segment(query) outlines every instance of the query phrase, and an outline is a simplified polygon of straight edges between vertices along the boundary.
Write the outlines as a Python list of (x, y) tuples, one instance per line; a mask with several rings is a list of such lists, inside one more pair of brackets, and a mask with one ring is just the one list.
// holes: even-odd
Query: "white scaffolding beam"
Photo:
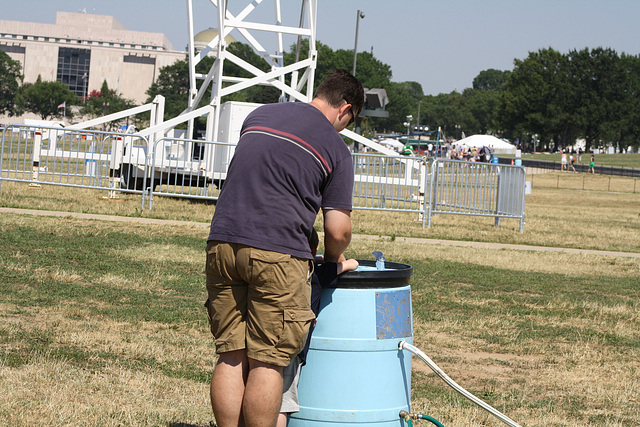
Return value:
[[(210, 0), (210, 6), (215, 7), (217, 20), (215, 24), (218, 34), (200, 52), (196, 52), (194, 40), (194, 12), (192, 0), (187, 0), (189, 44), (188, 49), (189, 83), (188, 108), (181, 114), (189, 124), (189, 136), (193, 131), (193, 114), (188, 114), (200, 106), (207, 90), (211, 87), (211, 97), (208, 102), (207, 126), (205, 136), (206, 140), (215, 140), (220, 124), (220, 107), (223, 97), (252, 86), (273, 86), (281, 92), (280, 100), (308, 102), (312, 99), (317, 55), (315, 47), (316, 41), (316, 24), (317, 0), (301, 0), (300, 19), (297, 26), (283, 23), (282, 15), (281, 0), (273, 0), (274, 12), (274, 23), (252, 21), (257, 9), (269, 1), (257, 0), (250, 1), (239, 13), (235, 14), (228, 10), (228, 2), (223, 0)], [(269, 66), (269, 71), (264, 71), (228, 52), (225, 37), (233, 32), (239, 34)], [(284, 35), (309, 39), (309, 52), (303, 59), (297, 51), (295, 63), (284, 65)], [(250, 78), (241, 78), (224, 75), (224, 63), (228, 60), (254, 76)], [(196, 72), (196, 66), (213, 51), (216, 59), (206, 75)], [(275, 52), (269, 53), (266, 46), (275, 46)]]

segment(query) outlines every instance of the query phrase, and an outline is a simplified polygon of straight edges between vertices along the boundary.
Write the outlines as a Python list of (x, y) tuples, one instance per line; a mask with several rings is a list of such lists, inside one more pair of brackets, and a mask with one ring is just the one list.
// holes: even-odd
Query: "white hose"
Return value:
[(407, 350), (417, 356), (428, 365), (429, 368), (451, 387), (466, 398), (487, 411), (508, 425), (514, 427), (521, 427), (521, 426), (483, 401), (473, 395), (460, 386), (446, 374), (425, 354), (417, 348), (402, 340), (398, 346), (400, 350)]

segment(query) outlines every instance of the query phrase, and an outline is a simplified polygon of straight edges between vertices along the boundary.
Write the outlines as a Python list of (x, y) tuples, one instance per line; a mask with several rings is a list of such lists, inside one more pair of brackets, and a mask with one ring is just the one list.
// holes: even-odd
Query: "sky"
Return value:
[[(358, 22), (358, 51), (373, 51), (374, 56), (391, 67), (394, 82), (415, 81), (420, 83), (426, 96), (472, 88), (473, 80), (481, 71), (489, 69), (512, 70), (514, 59), (525, 59), (529, 53), (550, 47), (564, 54), (574, 49), (603, 47), (633, 55), (640, 55), (640, 0), (350, 0), (318, 0), (317, 39), (334, 49), (354, 49), (357, 11), (362, 10), (366, 16)], [(79, 12), (113, 15), (129, 30), (160, 32), (165, 34), (177, 50), (184, 50), (188, 40), (186, 0), (20, 0), (3, 9), (0, 19), (54, 24), (56, 11)], [(216, 26), (216, 11), (209, 0), (193, 0), (195, 32)], [(284, 25), (297, 26), (300, 15), (301, 0), (281, 0)], [(263, 0), (254, 13), (255, 21), (272, 23), (274, 0)], [(236, 13), (251, 1), (247, 0), (229, 0), (229, 11)], [(263, 43), (267, 46), (273, 42), (269, 39)], [(294, 42), (285, 40), (285, 47)]]

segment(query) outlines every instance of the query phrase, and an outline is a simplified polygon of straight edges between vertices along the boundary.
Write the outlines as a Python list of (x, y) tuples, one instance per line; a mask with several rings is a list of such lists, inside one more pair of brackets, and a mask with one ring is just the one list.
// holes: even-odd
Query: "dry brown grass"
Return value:
[[(493, 218), (456, 215), (437, 215), (432, 218), (432, 228), (422, 228), (417, 214), (358, 210), (352, 212), (354, 233), (361, 234), (414, 237), (548, 246), (634, 252), (640, 252), (640, 199), (635, 194), (599, 191), (566, 190), (534, 186), (533, 193), (525, 198), (525, 233), (519, 233), (519, 220), (501, 219), (501, 227), (495, 227)], [(180, 220), (209, 223), (215, 208), (213, 204), (176, 198), (154, 197), (154, 210), (141, 209), (140, 195), (120, 194), (118, 202), (103, 200), (104, 192), (99, 191), (46, 186), (34, 190), (21, 183), (3, 182), (0, 194), (0, 206), (48, 210)], [(605, 181), (609, 178), (597, 176), (588, 178)]]
[(350, 244), (347, 254), (364, 253), (375, 250), (381, 250), (389, 260), (402, 259), (424, 260), (429, 259), (455, 262), (460, 261), (468, 265), (489, 266), (523, 272), (556, 273), (570, 275), (595, 276), (602, 275), (617, 277), (640, 277), (640, 258), (612, 257), (597, 255), (563, 253), (539, 251), (526, 251), (502, 249), (498, 246), (492, 250), (484, 247), (468, 247), (423, 243), (419, 241), (414, 241), (405, 242), (401, 239), (391, 240), (384, 238), (372, 239), (355, 236)]
[[(509, 306), (495, 294), (477, 294), (474, 281), (462, 280), (445, 283), (456, 291), (447, 297), (450, 302), (467, 308), (471, 319), (437, 313), (427, 322), (414, 314), (414, 342), (459, 384), (488, 401), (524, 426), (631, 426), (630, 419), (640, 420), (640, 353), (636, 344), (621, 345), (621, 349), (604, 342), (602, 337), (613, 336), (627, 344), (640, 341), (638, 305), (607, 301), (605, 295), (580, 299), (548, 298), (538, 303), (513, 292), (514, 306)], [(183, 370), (211, 371), (214, 362), (213, 349), (207, 328), (192, 322), (164, 323), (95, 315), (125, 302), (97, 298), (87, 301), (64, 300), (55, 307), (12, 303), (0, 298), (2, 333), (13, 338), (0, 347), (5, 352), (25, 347), (26, 337), (46, 336), (41, 349), (30, 352), (27, 362), (16, 368), (0, 361), (0, 425), (82, 425), (87, 426), (208, 425), (211, 420), (207, 383), (174, 373)], [(347, 254), (366, 258), (373, 250), (382, 250), (388, 259), (413, 263), (438, 262), (466, 269), (489, 267), (522, 275), (555, 275), (577, 280), (617, 279), (631, 281), (640, 276), (640, 258), (455, 246), (401, 239), (407, 237), (479, 241), (640, 252), (640, 206), (636, 195), (535, 188), (527, 198), (527, 223), (524, 234), (518, 233), (517, 221), (504, 221), (502, 228), (493, 227), (493, 219), (442, 215), (435, 217), (432, 229), (423, 229), (412, 214), (355, 211), (354, 232), (390, 238), (354, 238)], [(20, 248), (0, 256), (0, 273), (32, 277), (13, 286), (28, 288), (36, 282), (91, 286), (169, 296), (176, 292), (164, 284), (178, 280), (181, 273), (171, 268), (177, 257), (193, 271), (201, 271), (207, 227), (133, 224), (4, 214), (0, 220), (0, 234), (23, 227), (42, 235), (55, 234), (106, 239), (114, 233), (128, 234), (141, 244), (104, 251), (108, 261), (137, 262), (163, 266), (124, 274), (116, 268), (104, 270), (89, 281), (82, 271), (70, 265), (29, 265), (32, 254)], [(156, 198), (153, 212), (139, 210), (139, 196), (122, 195), (122, 202), (103, 201), (95, 191), (46, 188), (31, 190), (21, 185), (2, 182), (0, 204), (5, 206), (209, 222), (214, 206), (177, 199)], [(454, 392), (442, 393), (443, 385), (419, 360), (414, 360), (414, 411), (450, 421), (447, 426), (495, 426), (502, 425), (484, 411), (471, 406)], [(576, 338), (539, 339), (516, 324), (524, 318), (539, 328), (595, 331)], [(431, 283), (441, 286), (436, 277), (442, 270), (414, 276), (415, 298), (429, 296)], [(60, 358), (53, 353), (62, 348), (83, 348), (90, 359)], [(202, 246), (185, 247), (170, 239), (177, 236), (203, 240)], [(494, 306), (506, 310), (495, 316), (476, 315)], [(533, 315), (513, 312), (514, 307), (532, 308)], [(200, 306), (205, 292), (194, 295), (194, 304)], [(567, 314), (548, 317), (545, 312)], [(173, 366), (173, 375), (162, 369)], [(500, 340), (491, 341), (493, 331)], [(589, 416), (604, 422), (592, 423)]]
[[(568, 317), (527, 316), (527, 320), (538, 328), (592, 330), (601, 335), (586, 335), (580, 340), (553, 341), (533, 339), (518, 339), (522, 332), (515, 324), (522, 321), (522, 315), (509, 311), (498, 317), (478, 316), (463, 322), (454, 317), (438, 317), (437, 321), (424, 322), (414, 317), (414, 342), (459, 384), (488, 402), (508, 401), (515, 410), (496, 407), (524, 426), (589, 426), (593, 425), (628, 426), (628, 417), (620, 416), (619, 407), (628, 407), (634, 419), (640, 419), (640, 351), (636, 348), (622, 353), (598, 338), (607, 334), (636, 343), (640, 340), (640, 316), (635, 305), (606, 303), (597, 299), (587, 299), (569, 302), (563, 299), (553, 299), (542, 306), (530, 307), (543, 312), (566, 312)], [(521, 272), (565, 275), (569, 277), (614, 277), (634, 280), (640, 276), (640, 258), (620, 258), (609, 256), (506, 250), (432, 245), (382, 239), (355, 239), (349, 248), (355, 253), (364, 253), (375, 249), (383, 251), (388, 259), (433, 260), (464, 263), (464, 269), (485, 266)], [(414, 398), (414, 412), (425, 413), (440, 419), (453, 419), (456, 426), (497, 426), (504, 425), (480, 409), (470, 406), (452, 390), (449, 403), (431, 398)], [(491, 298), (479, 298), (476, 294), (453, 294), (448, 301), (478, 312), (487, 306), (500, 306), (501, 302)], [(432, 387), (442, 387), (443, 383), (419, 360), (413, 359), (414, 387), (422, 381)], [(481, 338), (470, 338), (468, 331), (499, 331), (505, 343), (494, 345)], [(473, 290), (474, 284), (462, 282), (449, 285), (456, 288)], [(541, 406), (534, 412), (525, 408), (530, 401), (537, 401)], [(584, 408), (580, 419), (572, 415), (573, 407)], [(602, 424), (589, 423), (589, 416), (608, 420)], [(568, 315), (577, 312), (591, 313), (583, 317)], [(514, 331), (512, 337), (501, 331)]]
[[(516, 408), (507, 414), (525, 426), (587, 426), (553, 403), (571, 397), (579, 396), (592, 414), (609, 416), (608, 426), (629, 425), (615, 422), (616, 407), (622, 404), (638, 406), (638, 353), (621, 354), (591, 338), (576, 342), (529, 342), (492, 348), (482, 339), (469, 339), (465, 330), (510, 329), (510, 316), (487, 318), (479, 316), (470, 323), (463, 323), (452, 317), (429, 323), (414, 320), (415, 344), (429, 355), (458, 383), (489, 401), (496, 399), (516, 399)], [(183, 378), (175, 378), (155, 369), (138, 369), (113, 362), (94, 370), (52, 357), (46, 352), (34, 352), (27, 363), (17, 369), (0, 365), (0, 418), (7, 425), (134, 425), (167, 425), (169, 419), (204, 427), (211, 420), (206, 384)], [(96, 306), (65, 304), (54, 308), (22, 307), (4, 303), (0, 308), (9, 331), (33, 333), (55, 331), (54, 346), (82, 347), (92, 354), (118, 354), (125, 360), (143, 360), (151, 358), (165, 365), (182, 365), (210, 369), (213, 362), (211, 343), (206, 328), (196, 328), (193, 324), (171, 325), (148, 322), (135, 323), (94, 316)], [(529, 273), (552, 273), (564, 268), (564, 274), (592, 277), (611, 276), (622, 278), (638, 277), (640, 259), (602, 256), (484, 249), (435, 245), (379, 239), (355, 239), (350, 249), (353, 254), (366, 254), (381, 249), (389, 259), (463, 261), (467, 266), (486, 265)], [(57, 222), (70, 229), (92, 229), (95, 234), (126, 230), (139, 236), (154, 234), (200, 237), (207, 231), (190, 227), (171, 227), (100, 223), (94, 221), (52, 218), (44, 220), (11, 215), (13, 223), (6, 218), (4, 224), (30, 225), (44, 232)], [(561, 301), (548, 303), (547, 309), (588, 310), (597, 314), (589, 321), (597, 328), (606, 331), (612, 326), (606, 319), (614, 317), (616, 334), (629, 339), (638, 339), (638, 312), (624, 305), (611, 305), (585, 300), (572, 307)], [(415, 412), (427, 413), (440, 419), (454, 419), (456, 426), (496, 426), (500, 423), (481, 410), (471, 407), (451, 391), (447, 403), (419, 397), (413, 402)], [(170, 244), (159, 243), (118, 252), (120, 259), (159, 260), (170, 264), (176, 250), (194, 268), (200, 268), (201, 254), (197, 249), (185, 251)], [(105, 274), (95, 285), (119, 286), (133, 290), (156, 289), (161, 281), (172, 278), (146, 272), (136, 279), (112, 273)], [(42, 280), (79, 281), (78, 274), (56, 266), (50, 272), (39, 270), (34, 273)], [(427, 383), (435, 386), (440, 383), (418, 360), (414, 360), (414, 384)], [(584, 319), (564, 319), (539, 317), (530, 320), (549, 327), (580, 326)], [(479, 308), (499, 302), (493, 300), (459, 296), (453, 301)], [(525, 403), (531, 400), (541, 401), (542, 406), (533, 412)]]
[(166, 420), (202, 420), (210, 418), (207, 409), (206, 388), (203, 384), (125, 369), (115, 366), (104, 367), (100, 372), (90, 372), (62, 362), (53, 362), (44, 354), (34, 354), (30, 363), (2, 375), (3, 411), (12, 415), (4, 418), (8, 425), (29, 426), (49, 425), (58, 426), (121, 426), (125, 425), (136, 426), (166, 425)]
[[(504, 399), (511, 402), (516, 399), (515, 409), (504, 412), (523, 426), (589, 426), (593, 425), (628, 426), (629, 417), (620, 417), (621, 421), (615, 422), (621, 407), (632, 407), (632, 419), (640, 419), (640, 384), (637, 371), (638, 352), (623, 357), (617, 352), (609, 350), (600, 343), (588, 340), (578, 343), (554, 343), (553, 348), (548, 348), (540, 342), (540, 349), (533, 354), (518, 354), (517, 349), (490, 352), (473, 350), (482, 346), (482, 342), (470, 342), (459, 337), (456, 325), (442, 325), (445, 331), (453, 328), (453, 332), (444, 332), (430, 324), (415, 323), (417, 345), (436, 361), (443, 361), (438, 365), (467, 390), (480, 390), (479, 396), (490, 401)], [(417, 399), (414, 403), (414, 411), (431, 414), (439, 419), (445, 418), (454, 419), (457, 426), (504, 425), (479, 409), (461, 405), (434, 406), (428, 399)], [(414, 368), (420, 380), (436, 385), (441, 381), (419, 362), (414, 361)], [(588, 421), (588, 416), (598, 416), (608, 420), (605, 424), (593, 424)], [(540, 406), (535, 412), (525, 408), (527, 401), (537, 401)], [(574, 407), (582, 408), (582, 420), (576, 419), (570, 412), (578, 410)], [(491, 327), (504, 327), (493, 319)], [(451, 392), (451, 398), (455, 401), (460, 397)], [(488, 326), (477, 324), (470, 327), (480, 328)], [(564, 407), (557, 402), (566, 402)], [(487, 322), (479, 318), (478, 323)]]
[[(32, 352), (27, 363), (17, 368), (0, 367), (0, 424), (5, 425), (63, 425), (108, 426), (127, 425), (135, 426), (166, 425), (167, 420), (199, 423), (206, 426), (210, 417), (206, 384), (182, 378), (172, 378), (161, 372), (131, 369), (114, 362), (105, 364), (98, 370), (89, 370), (70, 361), (60, 360), (44, 352)], [(13, 305), (1, 304), (0, 309), (6, 315), (2, 317), (11, 332), (33, 334), (39, 331), (55, 331), (55, 346), (79, 347), (96, 355), (114, 353), (125, 359), (138, 360), (152, 358), (163, 364), (183, 364), (210, 369), (213, 360), (210, 340), (207, 333), (190, 325), (178, 327), (148, 322), (135, 324), (94, 317), (91, 307), (68, 305), (50, 309), (35, 307), (29, 310), (16, 310)], [(37, 323), (24, 320), (38, 318)]]

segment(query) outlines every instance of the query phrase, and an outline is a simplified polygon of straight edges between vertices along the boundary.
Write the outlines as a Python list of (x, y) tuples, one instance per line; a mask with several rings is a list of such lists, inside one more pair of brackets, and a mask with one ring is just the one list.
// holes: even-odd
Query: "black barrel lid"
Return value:
[[(413, 272), (413, 267), (406, 264), (385, 261), (385, 270), (348, 271), (340, 276), (334, 288), (367, 289), (387, 288), (402, 287), (408, 285)], [(376, 260), (358, 260), (359, 266), (376, 267)]]

